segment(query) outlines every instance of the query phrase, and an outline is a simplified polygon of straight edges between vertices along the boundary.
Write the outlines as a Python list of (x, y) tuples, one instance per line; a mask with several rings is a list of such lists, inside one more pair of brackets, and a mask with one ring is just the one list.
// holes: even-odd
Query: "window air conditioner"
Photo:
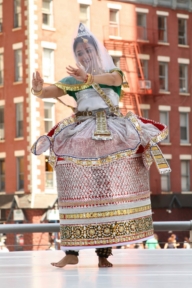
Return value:
[(151, 81), (147, 80), (140, 80), (139, 83), (140, 89), (151, 89)]

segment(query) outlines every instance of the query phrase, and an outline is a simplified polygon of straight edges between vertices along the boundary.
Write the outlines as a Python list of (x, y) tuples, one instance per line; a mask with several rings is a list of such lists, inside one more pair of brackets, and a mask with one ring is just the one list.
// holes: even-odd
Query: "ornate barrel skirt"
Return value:
[(148, 175), (148, 171), (144, 166), (141, 155), (137, 154), (133, 156), (127, 157), (100, 165), (90, 165), (90, 163), (79, 165), (75, 163), (64, 161), (58, 161), (56, 168), (60, 217), (61, 249), (78, 249), (98, 247), (104, 247), (122, 245), (143, 240), (153, 235)]

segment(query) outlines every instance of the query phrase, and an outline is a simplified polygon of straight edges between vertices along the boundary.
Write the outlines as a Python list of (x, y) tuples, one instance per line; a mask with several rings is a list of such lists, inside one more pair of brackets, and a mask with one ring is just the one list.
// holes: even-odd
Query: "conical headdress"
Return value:
[(86, 28), (83, 23), (80, 23), (78, 29), (78, 33), (76, 39), (77, 37), (90, 36), (90, 34)]

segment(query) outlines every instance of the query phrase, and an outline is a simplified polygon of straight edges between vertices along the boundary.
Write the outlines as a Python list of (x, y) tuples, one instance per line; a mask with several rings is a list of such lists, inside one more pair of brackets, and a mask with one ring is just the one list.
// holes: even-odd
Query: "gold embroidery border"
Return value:
[(64, 157), (65, 160), (69, 161), (81, 166), (100, 166), (106, 164), (108, 164), (112, 162), (117, 160), (126, 158), (135, 154), (138, 149), (138, 146), (136, 149), (132, 150), (127, 150), (122, 152), (118, 152), (114, 154), (111, 154), (105, 157), (106, 158), (88, 159), (79, 159), (67, 156), (68, 157)]
[(124, 202), (141, 201), (146, 199), (150, 199), (150, 192), (148, 192), (144, 194), (139, 196), (131, 196), (125, 197), (123, 196), (119, 198), (113, 199), (108, 199), (90, 200), (83, 200), (82, 203), (78, 200), (70, 201), (68, 202), (65, 198), (63, 201), (59, 201), (59, 207), (73, 207), (75, 206), (82, 207), (93, 205), (95, 206), (107, 204), (114, 204), (122, 202)]
[(144, 205), (144, 206), (132, 208), (125, 209), (121, 209), (109, 211), (95, 212), (80, 213), (64, 214), (61, 213), (60, 215), (60, 219), (82, 219), (99, 218), (112, 217), (116, 216), (129, 215), (138, 213), (146, 211), (151, 210), (151, 205)]
[(146, 238), (153, 235), (154, 234), (154, 230), (152, 228), (151, 230), (127, 236), (118, 236), (113, 238), (109, 238), (93, 240), (73, 240), (65, 241), (67, 240), (61, 241), (61, 246), (70, 247), (74, 247), (72, 246), (79, 247), (94, 246), (111, 244), (112, 245), (120, 243), (124, 243), (131, 242)]
[(56, 82), (58, 83), (53, 84), (57, 87), (63, 90), (65, 94), (67, 94), (67, 90), (70, 91), (78, 91), (83, 90), (89, 87), (92, 87), (89, 85), (84, 83), (74, 84), (67, 84), (60, 82)]

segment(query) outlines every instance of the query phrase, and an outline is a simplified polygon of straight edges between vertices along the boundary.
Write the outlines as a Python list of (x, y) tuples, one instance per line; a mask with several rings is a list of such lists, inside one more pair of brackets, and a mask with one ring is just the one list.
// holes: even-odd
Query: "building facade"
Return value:
[[(36, 157), (30, 153), (31, 146), (39, 136), (48, 132), (51, 127), (64, 118), (70, 115), (73, 111), (53, 99), (40, 100), (31, 94), (31, 83), (33, 73), (38, 70), (44, 78), (45, 85), (51, 84), (66, 76), (66, 66), (70, 64), (75, 65), (72, 52), (72, 46), (73, 36), (80, 21), (87, 25), (91, 30), (105, 45), (113, 59), (115, 64), (123, 70), (130, 87), (124, 87), (124, 94), (120, 102), (120, 107), (125, 115), (129, 109), (147, 118), (167, 124), (169, 128), (170, 134), (160, 146), (172, 169), (172, 173), (160, 176), (153, 163), (150, 172), (150, 183), (152, 195), (152, 206), (154, 214), (154, 220), (190, 220), (192, 213), (191, 204), (192, 186), (191, 145), (192, 141), (191, 116), (191, 70), (192, 54), (190, 33), (192, 28), (191, 1), (187, 0), (163, 1), (154, 0), (132, 1), (80, 0), (12, 0), (8, 1), (0, 0), (0, 212), (1, 223), (20, 222), (38, 223), (44, 221), (54, 222), (58, 220), (57, 204), (56, 183), (54, 172), (48, 162), (48, 154)], [(47, 234), (7, 235), (7, 243), (14, 249), (47, 249), (49, 240)], [(65, 96), (61, 99), (67, 104), (76, 105), (70, 97)]]

